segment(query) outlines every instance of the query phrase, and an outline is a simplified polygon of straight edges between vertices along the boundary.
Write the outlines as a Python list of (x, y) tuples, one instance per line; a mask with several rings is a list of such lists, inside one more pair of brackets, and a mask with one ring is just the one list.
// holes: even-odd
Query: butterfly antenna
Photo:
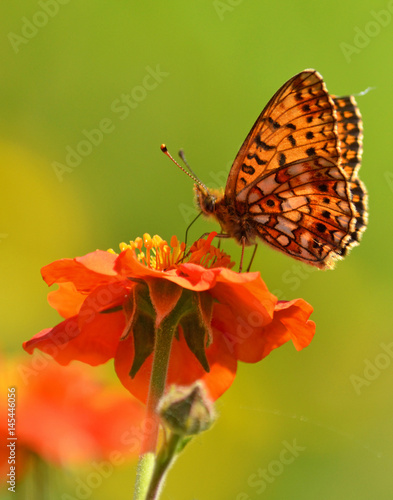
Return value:
[(162, 143), (161, 147), (161, 151), (167, 156), (186, 174), (196, 183), (202, 187), (207, 193), (209, 191), (208, 190), (206, 186), (195, 174), (189, 166), (187, 162), (185, 161), (184, 156), (180, 156), (186, 165), (190, 172), (188, 171), (177, 162), (172, 156), (167, 149), (166, 145)]
[[(195, 173), (190, 166), (187, 160), (186, 159), (185, 154), (183, 149), (180, 149), (178, 153), (181, 159), (186, 166), (189, 171), (195, 178), (199, 180), (198, 176)], [(202, 186), (204, 184), (200, 181), (199, 181)]]

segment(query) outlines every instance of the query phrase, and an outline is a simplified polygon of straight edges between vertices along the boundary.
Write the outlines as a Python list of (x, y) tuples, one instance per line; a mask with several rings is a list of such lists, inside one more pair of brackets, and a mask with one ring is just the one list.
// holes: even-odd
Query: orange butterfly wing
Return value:
[(342, 250), (342, 255), (346, 255), (351, 246), (358, 244), (362, 234), (366, 228), (368, 216), (367, 210), (368, 200), (367, 190), (362, 182), (358, 177), (358, 172), (361, 164), (363, 129), (361, 116), (355, 100), (353, 96), (345, 97), (333, 97), (337, 118), (337, 130), (339, 139), (341, 154), (341, 161), (340, 165), (343, 169), (348, 180), (351, 198), (354, 208), (354, 214), (356, 221), (355, 227), (350, 240)]
[(277, 91), (258, 118), (236, 156), (229, 175), (224, 196), (216, 195), (196, 185), (197, 200), (203, 212), (216, 217), (225, 233), (246, 245), (253, 244), (259, 237), (275, 248), (297, 259), (323, 269), (334, 267), (335, 260), (342, 258), (352, 246), (357, 244), (367, 222), (367, 194), (364, 186), (357, 176), (360, 165), (362, 142), (362, 127), (360, 114), (353, 97), (334, 98), (329, 95), (322, 78), (315, 70), (305, 70), (292, 78)]
[(245, 187), (269, 172), (291, 162), (316, 156), (324, 156), (336, 163), (339, 156), (337, 134), (335, 127), (334, 104), (328, 93), (322, 78), (315, 70), (307, 70), (296, 75), (283, 85), (271, 99), (256, 121), (238, 153), (232, 166), (225, 190), (226, 197), (233, 200)]

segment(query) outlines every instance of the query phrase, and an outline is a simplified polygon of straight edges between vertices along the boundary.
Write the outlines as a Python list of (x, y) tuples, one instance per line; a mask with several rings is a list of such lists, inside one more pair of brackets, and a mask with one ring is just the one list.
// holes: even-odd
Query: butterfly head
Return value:
[(221, 191), (217, 190), (207, 190), (206, 186), (195, 183), (194, 186), (194, 190), (196, 197), (196, 203), (198, 207), (204, 214), (208, 216), (214, 214), (216, 211), (216, 203), (218, 199), (222, 198), (223, 195)]

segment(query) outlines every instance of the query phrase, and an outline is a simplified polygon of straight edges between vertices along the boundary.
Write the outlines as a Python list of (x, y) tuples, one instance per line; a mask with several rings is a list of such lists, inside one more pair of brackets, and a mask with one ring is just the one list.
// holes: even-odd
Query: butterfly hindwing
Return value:
[(362, 153), (363, 131), (361, 115), (354, 97), (353, 96), (333, 97), (337, 119), (337, 131), (339, 139), (341, 164), (340, 165), (343, 169), (348, 180), (351, 202), (353, 203), (354, 215), (356, 222), (355, 227), (348, 242), (341, 250), (342, 255), (346, 255), (348, 251), (353, 245), (358, 243), (367, 225), (367, 212), (368, 198), (367, 191), (363, 183), (358, 177), (358, 171), (360, 167)]
[(348, 96), (344, 97), (333, 97), (334, 107), (336, 115), (337, 125), (337, 133), (339, 141), (340, 151), (340, 165), (344, 170), (348, 179), (351, 180), (356, 177), (361, 164), (363, 131), (361, 116), (355, 100), (353, 96)]
[(255, 231), (259, 237), (276, 248), (296, 258), (322, 268), (331, 267), (333, 257), (340, 258), (340, 249), (350, 238), (348, 234), (353, 228), (353, 214), (348, 194), (346, 178), (341, 169), (331, 161), (323, 157), (295, 162), (267, 174), (250, 189), (247, 201), (249, 211), (255, 224)]

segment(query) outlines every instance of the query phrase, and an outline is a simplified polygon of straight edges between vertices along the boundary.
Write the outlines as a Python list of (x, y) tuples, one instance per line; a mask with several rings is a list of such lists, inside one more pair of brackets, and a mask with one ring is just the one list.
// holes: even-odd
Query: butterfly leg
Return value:
[(188, 234), (188, 232), (191, 227), (197, 219), (201, 216), (203, 212), (201, 211), (191, 222), (188, 226), (185, 233), (185, 244), (187, 244)]
[[(227, 239), (231, 237), (227, 234), (223, 233), (219, 233), (214, 237), (219, 239), (219, 241), (224, 238)], [(202, 234), (198, 239), (199, 240), (208, 236), (212, 233), (209, 232), (206, 232)]]
[(253, 252), (251, 258), (250, 262), (247, 268), (247, 272), (250, 272), (251, 266), (252, 264), (257, 250), (258, 244), (255, 244)]
[(239, 271), (237, 272), (241, 273), (242, 271), (244, 257), (245, 245), (246, 241), (245, 237), (242, 237), (241, 242), (242, 248), (241, 257), (239, 265)]

